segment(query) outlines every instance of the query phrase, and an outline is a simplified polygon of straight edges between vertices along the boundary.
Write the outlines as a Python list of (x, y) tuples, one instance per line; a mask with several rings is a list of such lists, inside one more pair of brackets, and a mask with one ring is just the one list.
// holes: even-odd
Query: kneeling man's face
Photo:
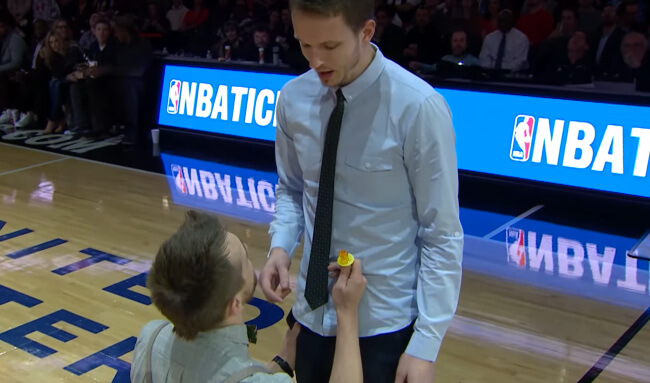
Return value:
[(253, 266), (248, 256), (248, 249), (237, 236), (229, 232), (226, 239), (226, 243), (229, 254), (229, 259), (236, 269), (241, 269), (244, 282), (241, 290), (237, 294), (241, 301), (247, 303), (252, 299), (257, 285), (257, 281)]

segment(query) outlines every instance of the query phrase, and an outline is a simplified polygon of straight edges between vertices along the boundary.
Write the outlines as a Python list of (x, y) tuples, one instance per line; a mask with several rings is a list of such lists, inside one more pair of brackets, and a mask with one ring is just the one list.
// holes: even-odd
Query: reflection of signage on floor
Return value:
[(207, 161), (161, 153), (161, 157), (174, 203), (198, 209), (208, 210), (246, 221), (267, 224), (272, 220), (275, 209), (275, 186), (278, 180), (277, 173), (232, 166), (212, 161)]
[[(10, 329), (0, 333), (0, 340), (40, 359), (45, 359), (59, 352), (54, 348), (57, 342), (45, 341), (37, 341), (31, 339), (44, 339), (40, 334), (34, 337), (33, 333), (40, 333), (44, 336), (51, 337), (62, 343), (67, 343), (79, 337), (83, 340), (96, 334), (102, 334), (111, 327), (69, 310), (63, 309), (46, 310), (44, 316), (42, 307), (38, 307), (38, 317), (23, 323), (18, 322), (9, 324)], [(117, 371), (111, 382), (124, 383), (130, 382), (130, 364), (119, 358), (133, 351), (137, 340), (136, 336), (130, 336), (62, 368), (78, 377), (100, 367), (108, 367)], [(52, 274), (74, 278), (76, 272), (100, 262), (108, 262), (118, 265), (124, 265), (132, 261), (129, 259), (90, 248), (79, 250), (84, 259), (51, 270)], [(147, 306), (151, 305), (150, 297), (135, 291), (134, 287), (146, 288), (146, 271), (102, 288), (104, 292)], [(260, 329), (271, 326), (282, 320), (285, 312), (278, 306), (255, 297), (249, 304), (259, 309), (259, 314), (247, 323), (254, 324)], [(0, 284), (0, 306), (12, 302), (22, 306), (28, 310), (45, 302), (36, 297)], [(69, 241), (58, 238), (6, 254), (7, 262), (15, 262), (21, 258), (67, 243)], [(0, 220), (0, 243), (34, 233), (31, 229), (25, 228), (9, 232), (3, 229), (6, 223)], [(67, 323), (65, 329), (57, 328), (56, 323)], [(10, 263), (2, 263), (7, 271)], [(99, 292), (93, 291), (92, 296)], [(103, 339), (109, 339), (104, 335)]]
[(533, 225), (523, 221), (520, 228), (509, 227), (506, 232), (506, 242), (507, 262), (520, 269), (532, 272), (539, 272), (568, 279), (581, 280), (597, 286), (607, 286), (635, 293), (646, 294), (649, 286), (647, 263), (639, 267), (637, 260), (626, 255), (628, 249), (633, 242), (629, 239), (602, 234), (596, 237), (585, 230), (561, 228), (557, 225), (537, 223)]
[(45, 147), (51, 149), (57, 149), (66, 152), (81, 154), (107, 147), (118, 145), (120, 141), (113, 139), (109, 139), (101, 141), (97, 141), (86, 138), (81, 138), (66, 134), (43, 134), (43, 130), (19, 130), (14, 132), (8, 133), (0, 137), (2, 140), (12, 142), (21, 141), (26, 145), (38, 147)]

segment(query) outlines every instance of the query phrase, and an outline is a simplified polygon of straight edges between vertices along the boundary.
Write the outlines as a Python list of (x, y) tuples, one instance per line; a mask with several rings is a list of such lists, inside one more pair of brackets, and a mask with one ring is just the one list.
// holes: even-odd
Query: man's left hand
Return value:
[(405, 354), (403, 354), (400, 358), (396, 375), (395, 383), (402, 383), (406, 382), (411, 383), (432, 383), (434, 378), (434, 371), (435, 363), (421, 359)]

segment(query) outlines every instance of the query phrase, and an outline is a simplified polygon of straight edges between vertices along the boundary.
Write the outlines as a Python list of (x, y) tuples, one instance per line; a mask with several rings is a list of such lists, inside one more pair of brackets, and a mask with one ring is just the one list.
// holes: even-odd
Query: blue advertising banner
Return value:
[[(457, 141), (458, 166), (462, 170), (645, 197), (650, 197), (650, 181), (647, 175), (650, 156), (650, 108), (646, 107), (450, 89), (437, 88), (447, 101), (452, 111)], [(160, 125), (267, 141), (274, 141), (276, 124), (275, 107), (282, 86), (295, 76), (288, 75), (166, 65), (158, 121)]]

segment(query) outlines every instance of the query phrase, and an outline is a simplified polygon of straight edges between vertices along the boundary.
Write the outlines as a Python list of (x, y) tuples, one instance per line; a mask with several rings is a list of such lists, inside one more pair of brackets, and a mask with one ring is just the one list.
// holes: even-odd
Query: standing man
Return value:
[(335, 308), (330, 296), (333, 279), (328, 278), (327, 266), (343, 248), (363, 260), (367, 289), (359, 307), (359, 332), (364, 382), (432, 383), (434, 366), (442, 340), (455, 313), (460, 289), (463, 234), (459, 219), (457, 166), (451, 113), (444, 99), (431, 86), (386, 58), (371, 42), (375, 28), (373, 17), (374, 0), (290, 0), (296, 36), (312, 70), (286, 84), (277, 103), (276, 157), (279, 179), (275, 216), (270, 228), (271, 246), (269, 257), (260, 277), (260, 283), (269, 301), (281, 301), (289, 292), (288, 271), (293, 253), (304, 231), (305, 242), (292, 314), (303, 327), (297, 342), (296, 374), (299, 382), (326, 382), (331, 372), (337, 324)]

